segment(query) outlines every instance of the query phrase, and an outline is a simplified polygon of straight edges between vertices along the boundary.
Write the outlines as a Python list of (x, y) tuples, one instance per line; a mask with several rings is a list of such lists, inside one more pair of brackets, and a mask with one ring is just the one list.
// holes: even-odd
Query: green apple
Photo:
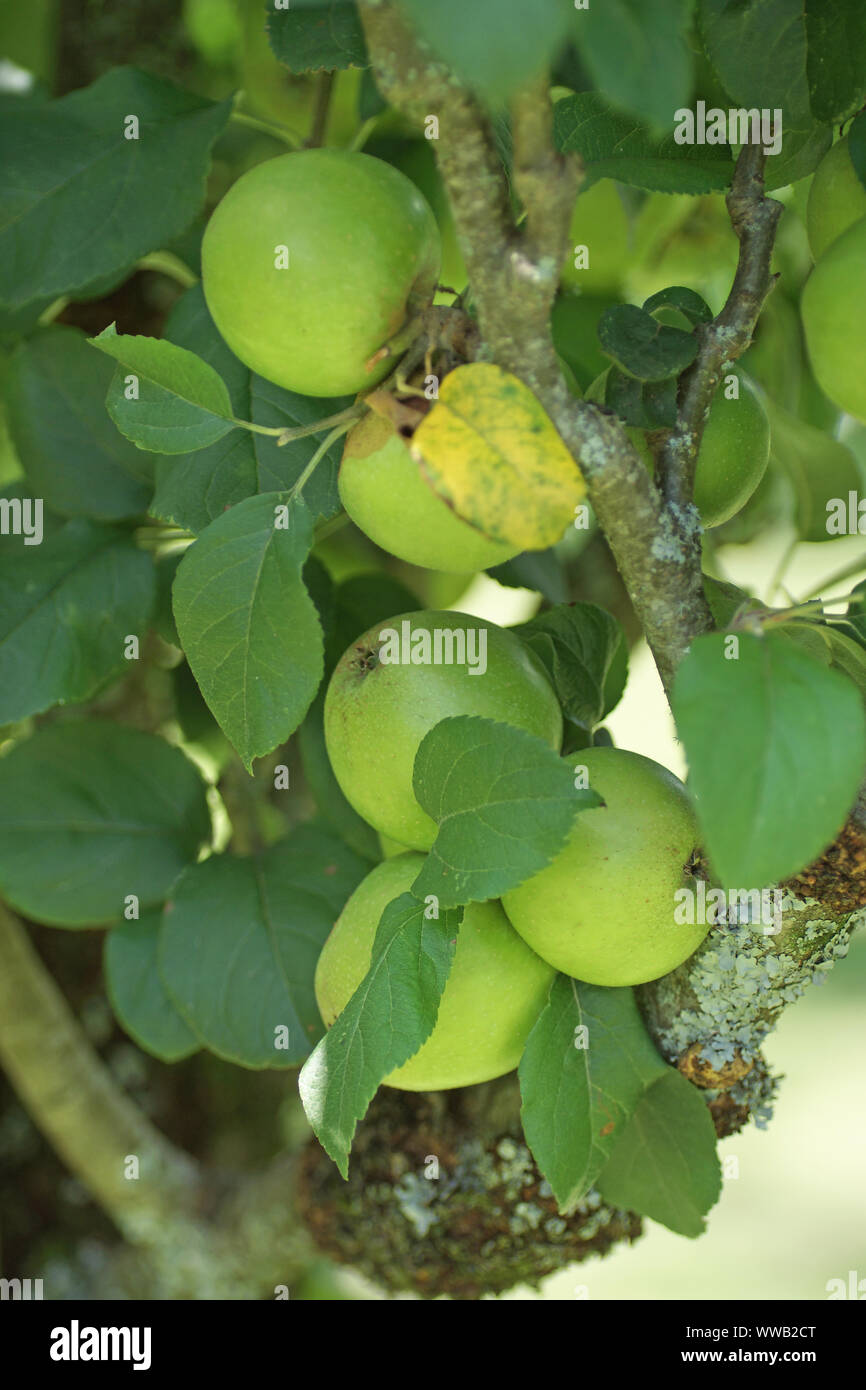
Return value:
[(473, 573), (505, 562), (519, 552), (519, 548), (487, 537), (459, 517), (425, 480), (406, 443), (391, 422), (370, 411), (352, 430), (346, 440), (338, 480), (340, 499), (353, 522), (382, 549), (417, 566), (452, 573)]
[(614, 748), (593, 747), (571, 754), (569, 765), (587, 767), (590, 786), (599, 793), (605, 804), (579, 813), (565, 846), (546, 868), (503, 896), (503, 905), (512, 924), (532, 949), (560, 971), (597, 986), (626, 986), (653, 980), (675, 968), (695, 950), (709, 929), (704, 925), (677, 925), (675, 891), (690, 884), (684, 870), (697, 842), (697, 827), (684, 786), (666, 769), (642, 755)]
[(736, 399), (725, 396), (724, 381), (714, 395), (704, 430), (695, 473), (694, 498), (705, 528), (717, 527), (739, 512), (754, 492), (765, 473), (770, 452), (770, 425), (766, 411), (753, 385), (743, 373), (735, 372), (739, 382), (739, 395)]
[[(440, 233), (442, 252), (440, 279), (443, 284), (460, 293), (465, 288), (467, 281), (465, 264), (459, 247), (453, 215), (448, 197), (436, 164), (433, 140), (415, 138), (410, 140), (384, 140), (372, 142), (366, 147), (368, 153), (386, 160), (409, 178), (421, 192), (434, 214)], [(448, 304), (453, 303), (453, 295), (443, 294), (436, 299)]]
[[(628, 215), (616, 185), (611, 179), (602, 179), (577, 197), (570, 225), (570, 249), (561, 273), (562, 283), (595, 294), (619, 289), (628, 261), (630, 237)], [(586, 246), (588, 264), (580, 269), (575, 266), (575, 248)]]
[(824, 156), (814, 174), (809, 193), (806, 216), (808, 239), (813, 258), (817, 261), (837, 238), (853, 224), (866, 216), (866, 190), (858, 177), (851, 160), (848, 137), (846, 136), (834, 144)]
[[(326, 746), (337, 781), (352, 806), (379, 832), (413, 849), (430, 849), (438, 828), (415, 800), (412, 778), (416, 753), (424, 736), (443, 718), (460, 715), (479, 716), (525, 729), (558, 750), (561, 746), (562, 718), (558, 702), (541, 664), (512, 633), (482, 619), (450, 611), (422, 611), (398, 615), (374, 626), (347, 649), (335, 668), (326, 694), (324, 718)], [(411, 662), (387, 659), (394, 654), (416, 658)]]
[(815, 377), (827, 396), (841, 409), (866, 422), (866, 375), (863, 346), (863, 333), (866, 320), (866, 216), (852, 225), (835, 240), (815, 266), (803, 290), (801, 310), (806, 342)]
[[(388, 1085), (407, 1090), (434, 1091), (480, 1083), (511, 1072), (518, 1065), (528, 1036), (545, 1003), (555, 971), (538, 957), (512, 928), (498, 901), (468, 904), (458, 933), (457, 944), (434, 1030), (417, 1054), (385, 1078)], [(385, 861), (372, 870), (350, 897), (322, 949), (315, 975), (315, 992), (322, 1018), (330, 1028), (369, 970), (376, 931), (386, 904), (410, 889), (424, 862), (424, 855), (409, 853)]]
[(310, 396), (337, 396), (368, 389), (393, 369), (393, 360), (385, 359), (368, 373), (366, 363), (406, 322), (412, 313), (431, 302), (439, 273), (439, 236), (431, 210), (410, 180), (389, 165), (365, 154), (316, 148), (280, 156), (252, 168), (233, 185), (209, 220), (202, 246), (202, 283), (208, 307), (221, 335), (240, 360), (263, 377), (287, 389)]

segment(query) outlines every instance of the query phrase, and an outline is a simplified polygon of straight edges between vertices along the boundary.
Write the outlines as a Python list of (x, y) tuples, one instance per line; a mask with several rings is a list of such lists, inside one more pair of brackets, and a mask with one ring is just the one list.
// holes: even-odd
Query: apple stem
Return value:
[(304, 438), (345, 422), (352, 423), (364, 413), (367, 407), (363, 403), (359, 402), (343, 410), (312, 424), (278, 431), (278, 446), (281, 447), (290, 442)]
[(320, 444), (290, 491), (290, 500), (300, 497), (303, 488), (322, 458), (326, 455), (332, 444), (349, 430), (351, 422), (344, 422), (332, 430)]

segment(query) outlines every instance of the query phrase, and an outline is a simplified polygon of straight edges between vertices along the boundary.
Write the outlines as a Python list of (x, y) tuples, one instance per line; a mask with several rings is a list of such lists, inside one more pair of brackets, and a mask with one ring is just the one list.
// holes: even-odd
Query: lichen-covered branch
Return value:
[(696, 359), (680, 379), (677, 426), (668, 435), (659, 453), (658, 467), (661, 490), (668, 505), (685, 517), (691, 508), (696, 464), (708, 411), (724, 370), (749, 347), (760, 311), (776, 279), (770, 269), (777, 224), (784, 207), (764, 194), (764, 153), (761, 145), (751, 144), (743, 146), (726, 200), (731, 222), (740, 243), (737, 271), (726, 304), (712, 322), (695, 329), (700, 346)]
[(759, 1051), (782, 1011), (847, 953), (851, 932), (866, 919), (866, 909), (831, 911), (826, 903), (784, 892), (778, 932), (766, 936), (759, 925), (743, 921), (714, 927), (696, 953), (672, 973), (637, 989), (639, 1003), (650, 1032), (663, 1055), (706, 1093), (720, 1133), (731, 1133), (751, 1116), (760, 1125), (766, 1121), (777, 1083), (768, 1073)]
[(552, 109), (545, 82), (533, 83), (513, 101), (514, 185), (526, 217), (519, 227), (513, 215), (508, 182), (488, 119), (471, 94), (412, 33), (400, 8), (389, 1), (360, 5), (368, 45), (380, 87), (390, 103), (420, 125), (432, 114), (439, 120), (436, 158), (449, 195), (483, 338), (481, 352), (521, 378), (543, 403), (583, 473), (592, 505), (628, 590), (667, 690), (675, 670), (694, 636), (713, 627), (701, 580), (698, 527), (683, 528), (665, 505), (620, 422), (611, 412), (574, 398), (563, 379), (551, 337), (550, 310), (568, 244), (569, 223), (579, 179), (577, 163), (556, 153), (552, 138)]

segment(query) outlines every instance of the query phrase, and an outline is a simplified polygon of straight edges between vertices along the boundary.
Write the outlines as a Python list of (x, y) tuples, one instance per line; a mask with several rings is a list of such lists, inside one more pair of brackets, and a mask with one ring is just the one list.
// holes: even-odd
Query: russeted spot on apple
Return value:
[[(562, 740), (562, 714), (542, 664), (513, 634), (488, 621), (457, 612), (428, 610), (397, 615), (368, 630), (345, 651), (332, 674), (325, 699), (324, 722), (327, 750), (335, 776), (348, 801), (376, 830), (402, 845), (421, 850), (431, 848), (438, 826), (416, 801), (413, 788), (414, 759), (422, 739), (440, 720), (457, 715), (479, 716), (527, 730), (558, 751)], [(398, 660), (383, 660), (397, 648)]]
[(587, 767), (589, 783), (606, 804), (579, 813), (565, 846), (546, 868), (503, 896), (503, 905), (511, 923), (531, 948), (558, 970), (595, 986), (629, 986), (655, 979), (674, 969), (692, 954), (707, 933), (707, 925), (682, 925), (675, 922), (676, 892), (692, 883), (687, 868), (697, 842), (697, 826), (685, 787), (667, 769), (640, 754), (607, 747), (594, 747), (571, 754), (567, 762)]
[[(503, 1075), (517, 1068), (528, 1036), (545, 1003), (555, 971), (538, 957), (512, 928), (498, 901), (467, 905), (458, 933), (456, 948), (433, 1032), (418, 1053), (388, 1076), (385, 1083), (404, 1090), (433, 1091), (477, 1084)], [(422, 854), (406, 853), (386, 860), (373, 869), (348, 900), (320, 954), (315, 976), (316, 999), (325, 1024), (330, 1027), (360, 984), (369, 969), (376, 930), (387, 903), (409, 890), (425, 861)]]
[(242, 175), (223, 198), (208, 222), (202, 246), (202, 284), (208, 307), (222, 338), (245, 365), (281, 387), (308, 396), (338, 396), (368, 389), (393, 369), (393, 360), (385, 358), (368, 371), (367, 363), (420, 309), (432, 302), (440, 267), (440, 238), (433, 214), (413, 182), (389, 164), (362, 153), (317, 148), (279, 156), (261, 163)]
[(383, 550), (414, 565), (451, 573), (474, 573), (505, 562), (519, 552), (519, 547), (489, 538), (460, 518), (426, 481), (405, 440), (391, 421), (371, 411), (353, 427), (346, 440), (338, 480), (341, 502), (352, 521)]

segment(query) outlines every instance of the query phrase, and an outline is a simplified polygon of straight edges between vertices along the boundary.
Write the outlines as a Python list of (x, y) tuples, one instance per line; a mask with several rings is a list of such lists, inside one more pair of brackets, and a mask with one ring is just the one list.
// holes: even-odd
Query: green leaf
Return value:
[(646, 430), (665, 427), (672, 428), (677, 422), (677, 377), (670, 377), (662, 381), (641, 381), (621, 371), (612, 364), (606, 374), (604, 402), (628, 425)]
[(71, 520), (46, 533), (40, 545), (27, 545), (23, 536), (0, 535), (0, 724), (12, 722), (59, 704), (76, 703), (90, 698), (106, 681), (130, 669), (124, 650), (128, 634), (144, 638), (153, 605), (155, 587), (152, 561), (124, 531), (83, 520)]
[(698, 1090), (674, 1069), (669, 1069), (647, 1089), (618, 1139), (596, 1185), (607, 1202), (651, 1218), (679, 1234), (695, 1238), (705, 1230), (704, 1216), (718, 1200), (721, 1189), (721, 1170), (717, 1153), (714, 1127), (707, 1105)]
[(354, 851), (372, 861), (380, 859), (380, 846), (376, 832), (353, 808), (344, 795), (334, 774), (327, 752), (324, 733), (323, 714), (325, 691), (321, 688), (298, 731), (298, 744), (305, 780), (322, 816)]
[(470, 6), (462, 0), (438, 0), (433, 7), (425, 0), (404, 0), (404, 5), (413, 27), (434, 52), (461, 78), (488, 101), (498, 104), (534, 77), (541, 75), (564, 41), (571, 19), (570, 8), (556, 0), (534, 0), (529, 24), (524, 0), (474, 0)]
[(442, 720), (423, 738), (415, 758), (413, 785), (417, 801), (439, 825), (437, 838), (411, 890), (419, 897), (434, 894), (445, 908), (498, 897), (548, 865), (564, 844), (578, 810), (600, 803), (595, 792), (576, 789), (569, 766), (540, 739), (524, 731), (483, 718), (459, 716)]
[(121, 435), (105, 411), (105, 397), (114, 371), (109, 363), (90, 351), (84, 334), (72, 327), (55, 326), (39, 331), (19, 347), (12, 359), (5, 386), (10, 434), (33, 494), (58, 513), (108, 521), (145, 513), (152, 489), (145, 475), (152, 463)]
[(672, 124), (674, 111), (685, 105), (691, 95), (692, 59), (685, 39), (691, 16), (689, 0), (605, 0), (574, 13), (572, 34), (583, 62), (595, 85), (613, 105), (638, 116), (652, 126), (665, 130)]
[(489, 570), (490, 577), (506, 587), (523, 588), (539, 592), (553, 604), (567, 602), (568, 589), (561, 561), (554, 547), (541, 551), (525, 552)]
[(561, 1211), (569, 1210), (593, 1184), (645, 1089), (669, 1069), (648, 1037), (631, 988), (602, 988), (585, 984), (560, 974), (554, 980), (548, 1002), (529, 1036), (519, 1069), (524, 1134), (539, 1168), (551, 1186)]
[(432, 1032), (453, 959), (460, 913), (446, 910), (438, 919), (426, 919), (427, 908), (407, 892), (388, 904), (377, 928), (369, 970), (344, 1009), (301, 1070), (299, 1088), (304, 1110), (319, 1140), (345, 1179), (354, 1132), (382, 1080), (417, 1053)]
[(323, 676), (323, 641), (316, 610), (300, 576), (312, 542), (312, 521), (305, 507), (285, 494), (271, 493), (243, 501), (209, 526), (183, 556), (174, 584), (174, 614), (183, 650), (210, 709), (249, 771), (254, 759), (269, 752), (289, 737), (305, 716)]
[(848, 143), (851, 160), (861, 184), (866, 188), (866, 111), (859, 114), (850, 125), (848, 132)]
[[(866, 761), (866, 735), (863, 708), (857, 691), (848, 678), (822, 665), (784, 635), (716, 634), (697, 637), (679, 668), (674, 686), (673, 711), (687, 757), (704, 847), (725, 888), (761, 888), (799, 871), (828, 847), (853, 805)], [(738, 655), (728, 658), (734, 640)]]
[[(156, 492), (150, 512), (197, 534), (236, 503), (263, 493), (287, 490), (297, 481), (319, 444), (321, 438), (311, 436), (278, 447), (276, 438), (237, 428), (208, 446), (188, 453), (160, 458), (156, 464)], [(164, 335), (173, 343), (192, 352), (213, 367), (227, 387), (234, 417), (273, 429), (312, 425), (351, 404), (351, 398), (308, 398), (287, 391), (254, 375), (236, 358), (219, 335), (207, 309), (200, 284), (194, 286), (178, 301), (167, 321)], [(315, 516), (327, 519), (342, 509), (336, 484), (343, 443), (338, 439), (323, 458), (303, 490), (306, 503)]]
[(862, 700), (866, 703), (866, 648), (860, 642), (849, 637), (839, 627), (831, 626), (828, 633), (831, 656), (831, 664), (835, 669), (844, 673), (858, 689)]
[(101, 925), (121, 920), (126, 897), (136, 895), (141, 910), (161, 904), (180, 871), (195, 858), (212, 833), (203, 782), (195, 766), (178, 750), (156, 736), (111, 723), (71, 721), (47, 725), (0, 760), (0, 890), (11, 905), (37, 921), (64, 928)]
[[(211, 148), (230, 116), (232, 100), (215, 103), (137, 69), (120, 67), (107, 72), (90, 86), (43, 105), (5, 109), (0, 134), (0, 166), (5, 170), (0, 205), (0, 301), (15, 307), (34, 299), (60, 296), (84, 289), (94, 280), (122, 273), (145, 254), (161, 248), (186, 229), (203, 202)], [(130, 138), (130, 114), (139, 121), (138, 138)]]
[(847, 612), (850, 624), (854, 631), (855, 638), (866, 647), (866, 580), (862, 580), (851, 591), (847, 607)]
[(356, 4), (340, 0), (316, 0), (312, 5), (296, 0), (289, 9), (275, 11), (273, 6), (268, 6), (267, 32), (271, 48), (276, 58), (295, 74), (358, 67), (366, 68), (369, 62), (363, 32)]
[(122, 1027), (141, 1048), (165, 1062), (178, 1061), (198, 1051), (201, 1045), (178, 1013), (166, 992), (157, 968), (157, 949), (162, 916), (160, 910), (144, 913), (141, 919), (121, 922), (106, 934), (103, 956), (103, 965), (106, 989), (114, 1012)]
[(704, 593), (716, 626), (721, 629), (727, 628), (735, 614), (745, 605), (750, 603), (750, 595), (732, 584), (704, 574), (702, 577)]
[(728, 0), (699, 0), (697, 11), (699, 31), (707, 56), (735, 108), (782, 111), (783, 144), (780, 153), (768, 159), (765, 176), (768, 191), (793, 182), (814, 170), (831, 138), (824, 117), (812, 110), (807, 72), (810, 58), (803, 0), (740, 0), (734, 5)]
[(645, 312), (652, 313), (661, 308), (675, 308), (695, 326), (711, 322), (713, 315), (710, 307), (700, 294), (686, 287), (677, 285), (664, 288), (649, 297), (642, 306)]
[(703, 194), (726, 189), (731, 183), (734, 167), (729, 145), (678, 145), (671, 134), (660, 139), (633, 117), (616, 112), (601, 93), (582, 92), (558, 101), (554, 109), (554, 135), (557, 149), (581, 155), (586, 172), (585, 189), (601, 178), (608, 177), (648, 191), (688, 194)]
[[(260, 491), (253, 432), (238, 429), (225, 434), (209, 445), (189, 453), (158, 458), (155, 465), (156, 491), (150, 510), (152, 514), (197, 534), (231, 506)], [(212, 367), (226, 386), (235, 418), (252, 421), (251, 386), (252, 378), (249, 369), (237, 359), (219, 335), (207, 309), (202, 289), (199, 283), (187, 291), (174, 306), (165, 324), (164, 337), (176, 345), (194, 353)]]
[(866, 97), (866, 11), (861, 0), (835, 0), (829, 5), (826, 0), (804, 0), (807, 47), (807, 75), (811, 109), (817, 119), (832, 124), (838, 123), (862, 106)]
[(118, 335), (114, 323), (89, 342), (120, 363), (108, 390), (106, 406), (117, 427), (141, 449), (172, 454), (205, 447), (234, 429), (231, 402), (225, 384), (214, 369), (196, 355), (165, 340), (138, 335)]
[(543, 663), (566, 717), (590, 730), (600, 723), (621, 697), (624, 686), (625, 672), (619, 688), (608, 688), (608, 679), (616, 653), (625, 640), (622, 628), (611, 614), (594, 604), (577, 602), (560, 605), (517, 627), (512, 629)]
[(598, 326), (598, 335), (602, 348), (625, 373), (642, 380), (653, 382), (676, 376), (695, 360), (698, 348), (697, 339), (685, 331), (661, 324), (650, 314), (634, 305), (624, 304), (611, 307), (602, 314)]
[(355, 639), (375, 625), (396, 614), (417, 611), (423, 606), (418, 597), (400, 581), (383, 572), (351, 576), (336, 587), (334, 595), (334, 628), (329, 647), (329, 664), (335, 664)]
[(209, 1050), (228, 1060), (250, 1068), (287, 1068), (301, 1064), (323, 1031), (314, 995), (314, 972), (319, 953), (343, 905), (371, 866), (323, 828), (307, 823), (257, 857), (217, 855), (188, 868), (176, 884), (163, 915), (159, 951), (160, 970), (167, 992), (188, 1025)]

